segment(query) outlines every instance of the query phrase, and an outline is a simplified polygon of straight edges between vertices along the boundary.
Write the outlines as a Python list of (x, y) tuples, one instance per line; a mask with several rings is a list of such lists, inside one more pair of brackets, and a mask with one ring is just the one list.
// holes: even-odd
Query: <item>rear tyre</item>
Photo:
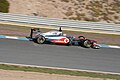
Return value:
[(85, 40), (83, 44), (84, 47), (89, 48), (91, 47), (91, 42), (89, 40)]
[(36, 41), (37, 41), (38, 44), (43, 44), (45, 41), (45, 37), (41, 36), (39, 36)]

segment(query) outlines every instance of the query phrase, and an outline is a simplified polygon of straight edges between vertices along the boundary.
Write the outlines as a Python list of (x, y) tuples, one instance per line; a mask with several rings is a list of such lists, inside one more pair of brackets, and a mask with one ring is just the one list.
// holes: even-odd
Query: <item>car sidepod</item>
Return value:
[(59, 38), (61, 39), (57, 39), (51, 40), (52, 43), (61, 44), (66, 44), (70, 42), (71, 41), (67, 38)]

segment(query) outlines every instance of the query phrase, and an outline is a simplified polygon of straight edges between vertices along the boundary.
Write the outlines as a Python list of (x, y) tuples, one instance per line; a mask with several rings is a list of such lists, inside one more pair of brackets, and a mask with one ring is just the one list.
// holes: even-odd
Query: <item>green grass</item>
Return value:
[(58, 69), (44, 68), (32, 67), (18, 66), (12, 65), (0, 64), (0, 69), (7, 70), (14, 70), (21, 71), (36, 72), (45, 73), (54, 74), (67, 75), (76, 76), (80, 76), (91, 77), (96, 78), (109, 79), (120, 80), (120, 75), (114, 74), (107, 74), (103, 73), (105, 74), (101, 73), (90, 72), (80, 71), (76, 71), (68, 70)]
[(8, 13), (7, 12), (9, 11), (9, 4), (7, 0), (0, 0), (0, 12)]

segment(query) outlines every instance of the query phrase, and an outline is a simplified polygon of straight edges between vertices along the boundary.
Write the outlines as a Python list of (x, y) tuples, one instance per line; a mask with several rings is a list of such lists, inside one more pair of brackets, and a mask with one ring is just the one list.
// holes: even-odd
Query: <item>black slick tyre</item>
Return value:
[(91, 44), (89, 40), (85, 40), (83, 44), (84, 47), (89, 48), (91, 47)]
[(38, 36), (36, 40), (38, 44), (43, 44), (45, 41), (45, 37), (41, 36), (39, 36), (39, 38)]

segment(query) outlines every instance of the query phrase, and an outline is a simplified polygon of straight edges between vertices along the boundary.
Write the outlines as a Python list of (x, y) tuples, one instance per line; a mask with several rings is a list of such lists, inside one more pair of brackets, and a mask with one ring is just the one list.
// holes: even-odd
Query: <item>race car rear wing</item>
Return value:
[(33, 34), (36, 34), (41, 31), (40, 30), (39, 28), (32, 28), (30, 32), (30, 38), (33, 38)]

